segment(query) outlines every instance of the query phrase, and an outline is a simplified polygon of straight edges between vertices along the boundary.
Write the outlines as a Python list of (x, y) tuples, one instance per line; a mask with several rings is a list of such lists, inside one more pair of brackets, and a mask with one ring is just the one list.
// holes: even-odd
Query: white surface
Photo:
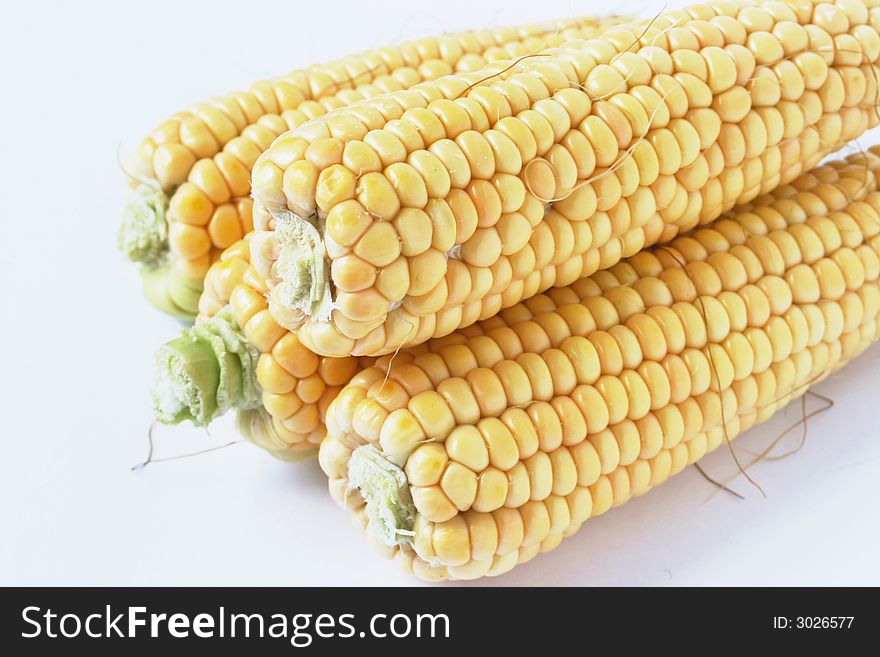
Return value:
[[(137, 274), (114, 251), (123, 180), (114, 160), (118, 146), (130, 147), (166, 114), (210, 95), (245, 86), (257, 78), (404, 37), (484, 25), (616, 9), (601, 2), (468, 1), (344, 3), (275, 2), (15, 3), (0, 4), (0, 57), (3, 85), (0, 190), (4, 244), (0, 250), (2, 370), (0, 374), (3, 448), (0, 457), (0, 584), (415, 584), (372, 551), (327, 493), (317, 465), (288, 466), (243, 443), (202, 457), (128, 470), (145, 457), (154, 348), (178, 329), (139, 298)], [(767, 491), (767, 500), (740, 478), (732, 484), (746, 500), (719, 493), (692, 468), (653, 492), (595, 520), (558, 549), (489, 584), (880, 584), (877, 555), (880, 551), (880, 431), (877, 427), (880, 348), (875, 348), (818, 389), (837, 405), (811, 422), (805, 448), (785, 461), (759, 464), (751, 473)], [(232, 440), (231, 424), (216, 425), (212, 438), (190, 427), (156, 430), (157, 456), (177, 454)], [(757, 449), (800, 415), (793, 407), (786, 416), (740, 440)], [(722, 448), (703, 463), (718, 478), (734, 472), (730, 455)], [(659, 1), (638, 7), (644, 15), (657, 12)]]

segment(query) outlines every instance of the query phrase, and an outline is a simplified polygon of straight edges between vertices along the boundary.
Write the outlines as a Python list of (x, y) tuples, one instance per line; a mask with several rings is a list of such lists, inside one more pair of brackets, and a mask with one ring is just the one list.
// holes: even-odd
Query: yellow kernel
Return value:
[(384, 173), (391, 186), (396, 191), (401, 207), (424, 208), (428, 199), (428, 194), (425, 182), (416, 169), (408, 164), (401, 162), (388, 166)]
[(374, 222), (366, 231), (354, 247), (354, 252), (364, 260), (377, 267), (389, 265), (397, 259), (401, 252), (401, 247), (399, 238), (392, 224), (385, 222)]
[(418, 421), (427, 437), (432, 439), (446, 436), (455, 427), (455, 419), (448, 405), (441, 395), (432, 391), (428, 391), (414, 395), (408, 404), (409, 413)]
[(473, 510), (481, 512), (490, 512), (502, 507), (508, 495), (508, 479), (504, 472), (491, 466), (484, 470), (478, 475), (477, 492), (472, 505)]
[(450, 433), (445, 442), (446, 451), (451, 459), (462, 464), (475, 472), (480, 472), (489, 466), (489, 454), (488, 449), (479, 431), (472, 425), (458, 426)]
[(430, 217), (424, 211), (412, 208), (402, 208), (393, 222), (401, 241), (402, 246), (401, 252), (405, 257), (414, 256), (424, 252), (431, 246), (432, 238), (432, 223)]
[(477, 475), (469, 468), (456, 462), (449, 462), (440, 482), (440, 486), (449, 500), (454, 504), (459, 511), (465, 511), (470, 508), (476, 497), (477, 491)]
[(371, 172), (360, 177), (357, 186), (357, 198), (364, 210), (373, 217), (387, 221), (392, 220), (400, 208), (400, 201), (394, 187), (385, 176), (377, 172)]
[(402, 465), (406, 462), (409, 455), (415, 448), (427, 439), (425, 432), (420, 423), (408, 409), (398, 409), (389, 414), (381, 428), (379, 440), (382, 450), (390, 460), (398, 465)]

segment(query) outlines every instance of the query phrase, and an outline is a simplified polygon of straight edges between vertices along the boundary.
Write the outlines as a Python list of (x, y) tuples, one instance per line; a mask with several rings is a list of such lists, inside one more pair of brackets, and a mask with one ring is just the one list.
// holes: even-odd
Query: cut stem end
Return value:
[(156, 419), (164, 424), (175, 424), (188, 420), (198, 426), (206, 426), (215, 418), (233, 408), (244, 409), (256, 407), (259, 403), (260, 393), (255, 374), (258, 354), (241, 333), (227, 309), (214, 317), (200, 321), (196, 326), (183, 330), (180, 337), (162, 346), (157, 355), (157, 376), (153, 394)]
[(122, 222), (118, 237), (118, 248), (127, 259), (150, 267), (156, 267), (164, 261), (168, 252), (168, 229), (166, 215), (169, 202), (168, 196), (160, 189), (144, 184), (139, 184), (129, 193), (123, 213)]
[(275, 231), (279, 247), (279, 253), (275, 264), (280, 283), (272, 290), (269, 299), (275, 317), (289, 329), (294, 330), (307, 320), (323, 321), (328, 320), (332, 309), (332, 300), (328, 260), (322, 238), (316, 226), (293, 212), (285, 210), (271, 212), (276, 224)]
[(368, 532), (385, 545), (392, 546), (411, 545), (416, 511), (409, 490), (408, 482), (404, 471), (386, 458), (383, 454), (371, 445), (364, 445), (353, 452), (350, 458), (348, 468), (348, 476), (351, 486), (358, 488), (366, 503), (366, 511), (368, 518)]

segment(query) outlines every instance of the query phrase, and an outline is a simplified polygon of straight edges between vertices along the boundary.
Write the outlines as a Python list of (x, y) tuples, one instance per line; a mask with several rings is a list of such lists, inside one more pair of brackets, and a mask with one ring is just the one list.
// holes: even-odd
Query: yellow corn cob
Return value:
[(491, 61), (526, 54), (570, 39), (592, 36), (604, 29), (606, 19), (578, 18), (545, 24), (510, 27), (423, 38), (341, 59), (326, 65), (317, 65), (273, 80), (256, 83), (248, 91), (235, 93), (199, 104), (166, 120), (139, 144), (130, 165), (136, 185), (119, 242), (128, 257), (151, 265), (145, 276), (145, 293), (154, 304), (173, 314), (193, 316), (206, 269), (222, 250), (252, 230), (252, 204), (250, 200), (250, 171), (258, 155), (280, 134), (326, 112), (382, 93), (401, 90), (455, 71), (478, 70)]
[(335, 500), (353, 509), (372, 538), (413, 573), (425, 579), (468, 578), (500, 574), (553, 548), (590, 518), (643, 493), (773, 413), (880, 337), (880, 158), (871, 154), (821, 168), (713, 225), (636, 256), (554, 294), (583, 300), (534, 317), (521, 305), (496, 328), (432, 354), (398, 354), (387, 375), (388, 356), (354, 377), (330, 406), (320, 460)]
[(253, 170), (255, 213), (254, 265), (269, 282), (271, 311), (281, 325), (297, 331), (301, 342), (321, 355), (382, 355), (476, 322), (552, 286), (562, 286), (702, 223), (791, 179), (876, 123), (880, 12), (874, 0), (841, 0), (833, 4), (799, 0), (759, 2), (714, 2), (662, 15), (656, 20), (611, 28), (601, 38), (568, 43), (514, 64), (499, 63), (481, 72), (449, 76), (327, 114), (283, 135), (260, 157)]

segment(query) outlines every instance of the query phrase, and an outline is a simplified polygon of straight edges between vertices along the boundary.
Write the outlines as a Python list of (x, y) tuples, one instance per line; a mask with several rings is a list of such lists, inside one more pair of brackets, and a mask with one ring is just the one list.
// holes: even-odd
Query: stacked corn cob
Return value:
[(252, 169), (255, 210), (254, 264), (268, 282), (271, 314), (313, 352), (331, 356), (386, 354), (476, 322), (552, 286), (565, 285), (689, 229), (794, 178), (877, 122), (877, 69), (880, 40), (867, 4), (858, 0), (821, 4), (808, 0), (786, 2), (715, 2), (664, 15), (655, 20), (610, 28), (600, 39), (570, 42), (512, 66), (504, 62), (480, 72), (457, 74), (336, 110), (279, 137)]
[(500, 574), (552, 548), (587, 520), (650, 489), (774, 412), (859, 353), (880, 335), (880, 160), (874, 155), (819, 169), (750, 208), (554, 293), (557, 309), (536, 314), (521, 305), (496, 328), (426, 355), (401, 354), (390, 368), (387, 357), (354, 377), (327, 411), (328, 434), (319, 454), (334, 498), (353, 509), (374, 539), (418, 576), (426, 579), (465, 578)]
[[(557, 544), (590, 517), (645, 491), (773, 412), (858, 353), (880, 332), (880, 195), (876, 152), (800, 173), (877, 122), (880, 11), (873, 1), (716, 2), (610, 30), (602, 39), (568, 42), (530, 59), (444, 77), (332, 111), (279, 137), (257, 161), (254, 176), (256, 234), (231, 245), (207, 273), (196, 326), (162, 349), (156, 397), (159, 420), (204, 423), (234, 407), (243, 433), (283, 459), (308, 455), (319, 442), (333, 497), (350, 507), (375, 541), (421, 578), (438, 579), (500, 574)], [(713, 221), (738, 206), (711, 227), (677, 235)]]
[(320, 66), (316, 65), (273, 80), (256, 83), (248, 90), (208, 101), (171, 116), (138, 145), (129, 165), (133, 189), (125, 214), (119, 244), (127, 258), (143, 264), (145, 294), (152, 303), (167, 313), (192, 320), (206, 270), (219, 252), (252, 230), (252, 203), (250, 199), (250, 170), (258, 156), (279, 134), (334, 109), (378, 94), (406, 89), (418, 83), (459, 71), (479, 70), (489, 62), (524, 55), (571, 39), (594, 36), (604, 29), (605, 22), (589, 18), (579, 18), (551, 24), (492, 29), (427, 38), (370, 51)]

